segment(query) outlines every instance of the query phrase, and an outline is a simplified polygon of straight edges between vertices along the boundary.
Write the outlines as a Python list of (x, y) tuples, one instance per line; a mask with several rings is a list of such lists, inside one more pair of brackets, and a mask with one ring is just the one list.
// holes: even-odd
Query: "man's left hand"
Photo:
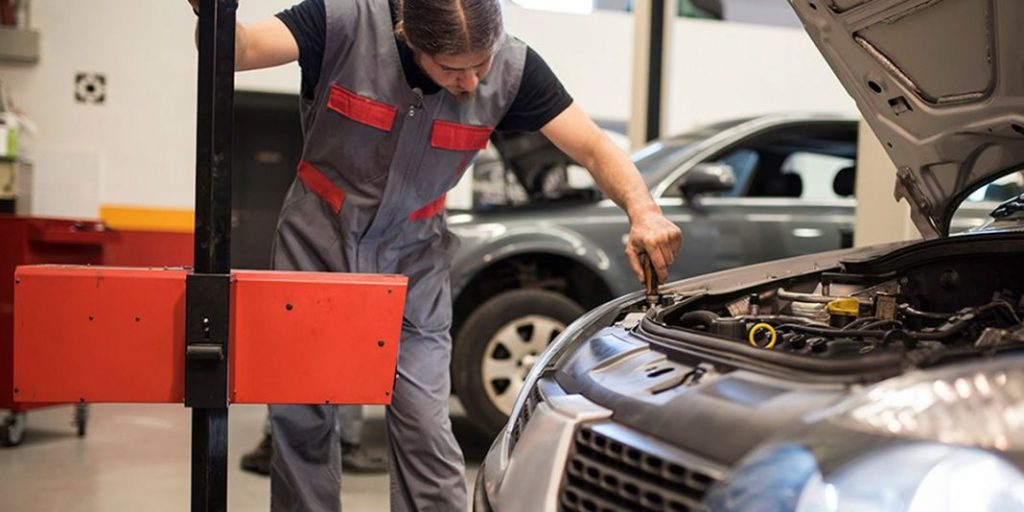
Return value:
[(636, 216), (631, 222), (631, 227), (625, 251), (631, 266), (639, 281), (644, 283), (641, 255), (646, 255), (652, 262), (659, 283), (666, 282), (668, 275), (668, 268), (674, 261), (682, 242), (682, 231), (658, 211)]

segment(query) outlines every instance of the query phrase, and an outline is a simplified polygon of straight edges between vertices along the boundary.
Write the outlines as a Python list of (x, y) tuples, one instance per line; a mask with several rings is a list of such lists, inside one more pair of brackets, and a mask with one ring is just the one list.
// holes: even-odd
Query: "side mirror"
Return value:
[(679, 185), (682, 194), (689, 202), (697, 195), (710, 193), (731, 191), (736, 186), (736, 176), (731, 166), (723, 163), (707, 162), (698, 164), (685, 173)]

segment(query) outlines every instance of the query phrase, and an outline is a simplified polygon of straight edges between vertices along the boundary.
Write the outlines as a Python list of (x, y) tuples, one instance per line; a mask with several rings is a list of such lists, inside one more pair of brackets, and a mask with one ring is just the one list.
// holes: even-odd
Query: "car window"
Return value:
[(996, 208), (999, 204), (1016, 197), (1024, 192), (1024, 171), (1019, 171), (999, 178), (979, 188), (966, 197), (958, 207), (951, 220), (950, 233), (953, 234), (981, 226), (987, 219), (987, 214)]
[[(799, 198), (815, 201), (852, 197), (856, 162), (856, 127), (855, 123), (837, 124), (830, 125), (815, 124), (785, 127), (755, 136), (709, 159), (706, 163), (725, 164), (732, 168), (737, 184), (733, 190), (713, 195), (721, 197), (766, 197)], [(681, 177), (664, 193), (670, 197), (679, 197), (681, 193), (679, 185), (685, 177)]]
[(801, 190), (799, 196), (790, 196), (811, 200), (825, 200), (836, 199), (847, 196), (838, 194), (834, 187), (837, 174), (844, 169), (855, 167), (855, 160), (826, 154), (819, 154), (808, 152), (798, 152), (789, 156), (782, 164), (782, 175), (794, 174), (800, 177)]
[(965, 203), (1000, 203), (1016, 197), (1024, 192), (1024, 172), (1017, 172), (1000, 178), (976, 190), (965, 199)]

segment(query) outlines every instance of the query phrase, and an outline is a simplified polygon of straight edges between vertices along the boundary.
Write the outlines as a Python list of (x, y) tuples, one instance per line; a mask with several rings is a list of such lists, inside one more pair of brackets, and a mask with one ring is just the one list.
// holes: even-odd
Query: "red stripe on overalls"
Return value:
[(434, 216), (444, 208), (446, 200), (446, 194), (442, 194), (441, 196), (422, 208), (412, 213), (409, 218), (412, 221), (426, 220)]
[(484, 126), (467, 125), (441, 120), (434, 120), (431, 138), (431, 145), (435, 148), (457, 151), (475, 151), (485, 149), (493, 128)]
[(332, 85), (327, 107), (353, 120), (386, 132), (391, 132), (397, 112), (397, 108), (393, 106), (358, 95), (337, 85)]
[(331, 207), (335, 214), (339, 214), (345, 199), (345, 195), (343, 191), (332, 182), (322, 173), (312, 165), (305, 161), (300, 161), (297, 172), (298, 176), (309, 189)]

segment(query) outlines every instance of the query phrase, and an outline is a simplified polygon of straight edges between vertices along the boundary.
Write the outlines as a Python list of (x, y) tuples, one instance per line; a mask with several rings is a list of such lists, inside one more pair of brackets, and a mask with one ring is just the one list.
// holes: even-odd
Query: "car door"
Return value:
[(851, 246), (855, 203), (853, 193), (857, 131), (855, 122), (838, 121), (782, 125), (750, 135), (700, 163), (727, 164), (736, 175), (736, 185), (730, 192), (700, 196), (690, 199), (683, 198), (679, 187), (686, 173), (678, 176), (659, 201), (669, 218), (684, 228), (685, 241), (677, 271), (688, 276), (771, 260)]

